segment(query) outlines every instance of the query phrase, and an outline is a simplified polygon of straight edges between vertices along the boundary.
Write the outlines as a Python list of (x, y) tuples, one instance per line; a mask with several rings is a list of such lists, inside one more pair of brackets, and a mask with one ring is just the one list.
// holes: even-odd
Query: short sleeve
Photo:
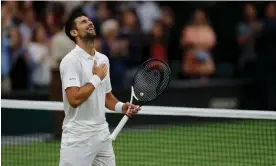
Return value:
[(67, 59), (61, 62), (60, 68), (62, 84), (64, 89), (67, 89), (69, 87), (80, 87), (80, 66), (77, 60), (76, 60), (72, 58), (71, 59)]

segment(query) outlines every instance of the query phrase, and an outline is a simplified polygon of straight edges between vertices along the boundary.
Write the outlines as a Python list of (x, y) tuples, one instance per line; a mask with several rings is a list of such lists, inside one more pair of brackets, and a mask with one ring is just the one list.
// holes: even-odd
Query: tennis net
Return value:
[[(193, 166), (269, 166), (276, 165), (276, 112), (271, 111), (241, 110), (185, 108), (171, 107), (144, 106), (138, 115), (128, 122), (113, 144), (116, 157), (116, 164), (119, 166), (182, 166), (186, 165)], [(58, 166), (60, 142), (59, 140), (51, 140), (53, 133), (53, 118), (52, 114), (57, 110), (62, 110), (63, 106), (61, 102), (26, 101), (12, 100), (2, 100), (2, 127), (1, 148), (2, 166)], [(115, 112), (110, 113), (107, 109), (107, 119), (112, 130), (116, 127), (122, 115)]]

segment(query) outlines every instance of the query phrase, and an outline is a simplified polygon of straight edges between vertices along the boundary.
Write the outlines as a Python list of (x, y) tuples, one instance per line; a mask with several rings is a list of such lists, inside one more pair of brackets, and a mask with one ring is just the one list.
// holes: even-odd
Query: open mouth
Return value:
[(93, 29), (92, 27), (87, 30), (90, 32), (94, 32), (94, 27)]

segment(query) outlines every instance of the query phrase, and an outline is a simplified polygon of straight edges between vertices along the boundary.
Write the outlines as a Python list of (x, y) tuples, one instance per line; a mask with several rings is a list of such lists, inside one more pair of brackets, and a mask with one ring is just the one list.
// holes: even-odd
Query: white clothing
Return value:
[(154, 21), (161, 18), (161, 12), (159, 6), (154, 2), (146, 1), (148, 2), (144, 2), (137, 7), (136, 10), (137, 13), (140, 20), (142, 29), (144, 33), (150, 33), (152, 29), (152, 27), (154, 23)]
[(70, 105), (65, 92), (66, 88), (75, 86), (78, 87), (84, 86), (86, 84), (92, 79), (93, 74), (93, 70), (94, 60), (96, 60), (98, 65), (105, 63), (109, 67), (109, 62), (108, 58), (104, 55), (96, 51), (94, 56), (95, 57), (91, 56), (78, 46), (76, 46), (73, 50), (64, 57), (60, 65), (60, 75), (61, 73), (63, 99), (64, 103), (65, 118), (63, 124), (63, 130), (69, 130), (71, 131), (75, 129), (76, 132), (80, 131), (87, 132), (91, 132), (91, 129), (96, 130), (95, 128), (101, 128), (106, 123), (105, 112), (105, 94), (111, 91), (110, 77), (108, 75), (103, 79), (101, 83), (92, 93), (87, 100), (78, 107), (74, 108)]
[[(94, 61), (95, 59), (98, 65), (105, 64), (109, 67), (109, 61), (107, 57), (95, 50), (95, 55), (91, 56), (76, 44), (76, 47), (63, 58), (60, 65), (60, 71), (62, 83), (62, 88), (65, 117), (62, 128), (63, 130), (62, 137), (60, 166), (67, 166), (66, 162), (63, 161), (70, 158), (70, 166), (82, 165), (75, 162), (82, 162), (77, 158), (82, 157), (83, 162), (87, 162), (88, 163), (83, 163), (83, 166), (91, 166), (93, 159), (93, 155), (96, 161), (98, 157), (103, 150), (107, 150), (111, 153), (107, 156), (112, 156), (108, 159), (112, 160), (113, 153), (112, 144), (110, 143), (108, 138), (110, 134), (109, 131), (105, 116), (105, 99), (106, 93), (111, 92), (111, 86), (109, 73), (101, 82), (92, 93), (87, 100), (78, 107), (74, 108), (69, 104), (65, 90), (69, 87), (81, 87), (88, 83), (92, 78)], [(75, 151), (81, 151), (80, 156), (76, 155)], [(102, 149), (107, 146), (110, 148)], [(88, 156), (88, 160), (84, 159)], [(108, 144), (111, 144), (109, 147)], [(85, 155), (81, 154), (85, 153)], [(115, 163), (111, 166), (115, 165)]]
[[(35, 68), (32, 74), (32, 82), (36, 84), (37, 85), (45, 86), (49, 85), (49, 84), (51, 80), (50, 66), (49, 61), (49, 51), (47, 46), (37, 43), (30, 43), (28, 46), (28, 52), (32, 60), (35, 64)], [(43, 61), (42, 59), (43, 57)]]
[[(112, 145), (112, 140), (101, 141), (96, 137), (99, 137), (99, 135), (82, 142), (76, 141), (67, 142), (60, 151), (60, 166), (115, 166), (115, 157)], [(72, 136), (67, 136), (70, 137)]]
[(30, 41), (31, 41), (32, 31), (33, 29), (25, 24), (26, 23), (22, 23), (19, 25), (19, 29), (23, 42), (23, 46), (26, 47), (27, 47)]

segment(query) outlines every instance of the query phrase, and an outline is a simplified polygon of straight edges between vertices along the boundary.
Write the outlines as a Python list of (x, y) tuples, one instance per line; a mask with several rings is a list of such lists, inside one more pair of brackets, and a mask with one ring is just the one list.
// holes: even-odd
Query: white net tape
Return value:
[[(239, 118), (262, 119), (276, 119), (276, 112), (272, 111), (256, 110), (244, 110), (222, 109), (197, 108), (181, 107), (175, 107), (153, 106), (143, 106), (138, 114), (151, 115), (161, 115), (182, 116), (186, 116), (207, 117), (230, 118)], [(13, 100), (1, 99), (1, 108), (24, 109), (40, 110), (61, 111), (63, 110), (63, 102), (36, 101), (22, 100)], [(106, 110), (108, 114), (109, 113), (120, 113), (115, 111)]]

